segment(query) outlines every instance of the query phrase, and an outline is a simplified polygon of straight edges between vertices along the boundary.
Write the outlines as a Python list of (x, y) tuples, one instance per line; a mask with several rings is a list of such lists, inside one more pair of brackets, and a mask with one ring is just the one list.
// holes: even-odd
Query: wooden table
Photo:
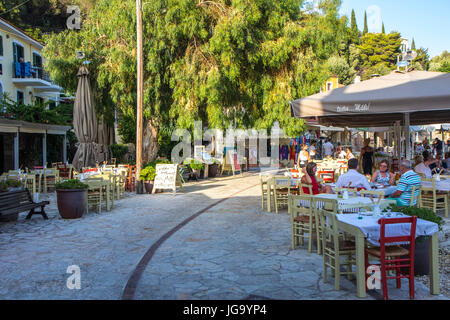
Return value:
[[(339, 229), (355, 237), (356, 245), (356, 272), (357, 292), (357, 296), (364, 299), (366, 296), (365, 263), (364, 259), (365, 257), (365, 242), (366, 236), (360, 228), (354, 225), (343, 222), (338, 220), (338, 225)], [(438, 232), (436, 232), (431, 236), (430, 259), (430, 293), (434, 295), (440, 294), (439, 279), (439, 264), (438, 241)]]

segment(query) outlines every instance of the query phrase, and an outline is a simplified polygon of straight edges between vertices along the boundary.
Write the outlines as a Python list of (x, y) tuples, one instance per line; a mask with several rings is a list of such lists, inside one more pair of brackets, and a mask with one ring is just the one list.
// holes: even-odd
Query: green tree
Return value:
[[(303, 121), (291, 118), (288, 101), (318, 92), (323, 82), (327, 79), (328, 71), (325, 65), (330, 56), (337, 53), (345, 35), (346, 26), (338, 16), (339, 1), (333, 0), (321, 1), (317, 11), (307, 12), (302, 9), (303, 0), (223, 0), (209, 1), (187, 0), (158, 0), (145, 3), (144, 9), (144, 90), (144, 162), (148, 162), (156, 156), (161, 135), (167, 136), (167, 129), (175, 125), (185, 128), (192, 128), (194, 121), (199, 120), (210, 127), (225, 128), (229, 126), (268, 128), (277, 120), (288, 135), (296, 136), (304, 130)], [(82, 50), (90, 62), (89, 67), (99, 115), (113, 115), (115, 107), (123, 118), (134, 119), (136, 100), (136, 58), (135, 1), (107, 0), (98, 0), (83, 21), (83, 28), (79, 31), (64, 31), (49, 38), (44, 52), (47, 59), (47, 68), (58, 83), (72, 91), (76, 88), (76, 72), (81, 62), (75, 58), (75, 50)]]
[(367, 14), (365, 10), (364, 19), (364, 24), (363, 35), (366, 35), (368, 32)]
[(383, 34), (387, 33), (385, 31), (384, 21), (382, 24), (382, 34)]
[(428, 71), (430, 67), (430, 58), (428, 53), (428, 49), (422, 48), (416, 50), (417, 54), (417, 57), (413, 60), (412, 64), (415, 69), (424, 71)]
[(359, 44), (360, 31), (359, 31), (356, 18), (355, 12), (352, 8), (351, 19), (350, 33), (351, 35), (351, 42), (354, 44)]
[(444, 72), (448, 72), (446, 71), (441, 71), (446, 69), (445, 65), (450, 64), (450, 52), (446, 51), (445, 51), (439, 56), (437, 56), (432, 59), (430, 63), (430, 68), (429, 66), (430, 71), (435, 71)]
[(361, 37), (361, 45), (359, 46), (361, 63), (361, 74), (363, 79), (368, 79), (373, 73), (377, 73), (383, 75), (396, 68), (397, 57), (400, 52), (400, 48), (401, 42), (399, 33), (393, 32), (389, 34), (385, 34), (377, 33), (379, 34), (369, 33)]
[(416, 50), (416, 47), (414, 38), (413, 38), (411, 46), (411, 50)]
[(341, 57), (337, 56), (333, 56), (328, 59), (327, 64), (328, 69), (330, 73), (335, 75), (338, 76), (339, 82), (342, 84), (347, 85), (353, 83), (353, 82), (355, 78), (356, 74), (355, 70), (351, 67), (349, 65), (345, 59)]

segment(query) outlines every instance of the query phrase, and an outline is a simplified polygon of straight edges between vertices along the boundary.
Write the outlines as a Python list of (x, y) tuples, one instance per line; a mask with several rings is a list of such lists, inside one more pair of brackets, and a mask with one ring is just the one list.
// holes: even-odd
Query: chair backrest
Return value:
[(335, 171), (333, 170), (321, 170), (323, 171), (318, 171), (318, 177), (322, 179), (323, 182), (335, 182)]
[[(404, 242), (408, 242), (410, 246), (410, 255), (414, 256), (415, 236), (416, 232), (417, 216), (411, 216), (413, 217), (397, 218), (382, 218), (377, 221), (380, 225), (380, 240), (379, 240), (381, 251), (381, 255), (384, 256), (386, 244), (393, 243)], [(411, 224), (410, 229), (409, 235), (399, 236), (386, 236), (386, 225), (401, 224), (405, 224)]]
[(339, 232), (337, 220), (337, 213), (332, 211), (322, 210), (324, 209), (317, 209), (317, 215), (322, 232), (322, 238), (325, 242), (327, 239), (333, 243), (335, 249), (339, 248)]
[[(313, 195), (312, 186), (312, 185), (302, 183), (300, 179), (297, 183), (297, 184), (299, 188), (300, 195)], [(304, 187), (307, 191), (306, 193), (304, 189)]]
[(314, 198), (314, 206), (315, 208), (331, 212), (337, 212), (338, 203), (337, 200), (333, 199), (321, 198)]
[(342, 188), (335, 188), (334, 191), (339, 194), (344, 192), (346, 190), (348, 191), (349, 197), (356, 197), (357, 195), (358, 189), (356, 188), (350, 188), (344, 187)]
[(360, 193), (362, 197), (369, 197), (373, 200), (375, 198), (378, 200), (374, 203), (378, 204), (383, 200), (385, 196), (385, 192), (383, 191), (364, 190), (361, 190)]
[(314, 204), (313, 199), (311, 196), (305, 195), (289, 195), (288, 208), (288, 210), (293, 218), (299, 215), (299, 214), (304, 215), (313, 215), (314, 211)]
[[(411, 196), (410, 205), (411, 207), (418, 206), (419, 202), (420, 203), (421, 192), (421, 187), (412, 186), (412, 188), (411, 192), (412, 192)], [(419, 189), (418, 196), (416, 200), (416, 197), (416, 189)]]

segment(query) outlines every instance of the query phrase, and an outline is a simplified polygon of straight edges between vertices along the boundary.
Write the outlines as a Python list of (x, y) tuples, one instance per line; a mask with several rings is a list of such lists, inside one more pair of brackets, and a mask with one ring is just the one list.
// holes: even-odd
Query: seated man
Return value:
[(359, 163), (358, 159), (354, 158), (349, 160), (348, 161), (348, 172), (340, 176), (336, 184), (336, 188), (364, 188), (367, 190), (371, 190), (370, 185), (366, 177), (357, 171), (359, 168)]
[(416, 187), (415, 192), (413, 205), (416, 205), (419, 194), (419, 190), (421, 185), (421, 177), (416, 173), (412, 170), (412, 166), (410, 160), (401, 160), (400, 167), (401, 177), (398, 184), (397, 191), (389, 197), (397, 199), (397, 206), (410, 206), (411, 202), (412, 192), (412, 187), (414, 186)]

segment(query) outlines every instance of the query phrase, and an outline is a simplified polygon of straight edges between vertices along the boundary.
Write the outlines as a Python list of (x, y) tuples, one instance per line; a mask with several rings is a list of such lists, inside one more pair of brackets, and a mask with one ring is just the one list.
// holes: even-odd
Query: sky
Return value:
[(350, 0), (342, 0), (342, 4), (340, 12), (343, 15), (347, 15), (350, 20), (352, 8), (355, 11), (358, 27), (362, 32), (364, 25), (364, 11), (367, 11), (369, 32), (381, 32), (381, 21), (384, 22), (386, 32), (396, 31), (400, 32), (402, 37), (409, 39), (409, 47), (414, 37), (416, 48), (424, 47), (429, 49), (428, 52), (431, 58), (440, 54), (445, 50), (450, 51), (450, 0)]

